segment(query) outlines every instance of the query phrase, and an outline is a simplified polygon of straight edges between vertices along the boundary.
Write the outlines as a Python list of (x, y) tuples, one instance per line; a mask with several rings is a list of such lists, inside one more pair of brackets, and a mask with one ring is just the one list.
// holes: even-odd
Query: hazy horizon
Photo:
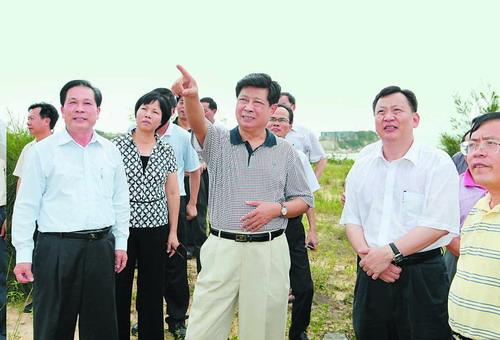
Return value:
[(32, 3), (28, 12), (22, 3), (7, 3), (5, 13), (9, 13), (1, 24), (5, 51), (1, 68), (0, 97), (0, 113), (5, 118), (8, 109), (25, 120), (27, 106), (35, 102), (46, 101), (59, 108), (58, 97), (60, 88), (70, 79), (87, 79), (102, 90), (103, 96), (100, 118), (95, 128), (109, 132), (126, 132), (136, 99), (155, 87), (169, 87), (179, 74), (174, 65), (181, 64), (198, 80), (200, 96), (212, 96), (220, 107), (216, 117), (226, 120), (228, 126), (234, 126), (235, 83), (250, 72), (266, 72), (281, 84), (283, 91), (291, 92), (297, 99), (296, 122), (309, 127), (319, 136), (321, 131), (347, 131), (374, 130), (371, 103), (378, 90), (388, 85), (396, 85), (413, 90), (418, 98), (421, 122), (415, 133), (420, 142), (437, 146), (440, 133), (450, 130), (450, 117), (454, 112), (453, 95), (468, 97), (471, 90), (484, 90), (489, 83), (493, 89), (500, 89), (500, 73), (495, 51), (498, 39), (496, 21), (500, 3), (493, 1), (458, 3), (450, 0), (411, 2), (392, 1), (340, 3), (323, 0), (311, 3), (292, 4), (284, 1), (272, 2), (257, 0), (249, 4), (226, 1), (215, 1), (172, 5), (162, 2), (149, 2), (128, 4), (88, 1), (73, 9), (63, 2)]

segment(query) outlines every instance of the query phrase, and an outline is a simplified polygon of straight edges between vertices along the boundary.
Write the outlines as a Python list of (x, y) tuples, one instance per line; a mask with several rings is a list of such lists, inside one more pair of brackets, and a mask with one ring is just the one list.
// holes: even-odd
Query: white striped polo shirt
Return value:
[(463, 336), (475, 339), (500, 339), (500, 204), (490, 209), (489, 204), (492, 197), (488, 194), (478, 201), (467, 217), (461, 232), (460, 255), (457, 265), (457, 271), (450, 289), (448, 306), (449, 310), (449, 322), (452, 329)]
[[(280, 138), (276, 138), (267, 128), (265, 143), (253, 150), (248, 142), (243, 141), (237, 127), (230, 131), (222, 127), (209, 124), (203, 147), (202, 155), (207, 165), (209, 176), (209, 198), (208, 207), (211, 224), (214, 228), (229, 231), (242, 231), (240, 218), (256, 208), (244, 203), (248, 201), (285, 202), (297, 197), (305, 201), (309, 206), (313, 207), (313, 197), (306, 181), (304, 170), (298, 155), (290, 143)], [(278, 216), (262, 227), (258, 232), (285, 229), (288, 220)]]

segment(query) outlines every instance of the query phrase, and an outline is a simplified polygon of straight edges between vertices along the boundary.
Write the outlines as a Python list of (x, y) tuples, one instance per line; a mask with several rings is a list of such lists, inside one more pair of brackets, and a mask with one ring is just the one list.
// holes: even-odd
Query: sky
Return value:
[(166, 1), (90, 1), (71, 1), (8, 2), (2, 5), (3, 18), (0, 24), (2, 55), (0, 66), (0, 116), (24, 125), (28, 105), (44, 100), (60, 108), (58, 96), (61, 87), (71, 79), (86, 79), (102, 90), (103, 100), (100, 117), (95, 128), (110, 132), (124, 132), (129, 125), (135, 103), (140, 96), (156, 87), (169, 87), (180, 74), (174, 65), (182, 64), (198, 81), (200, 96), (213, 96), (219, 108), (216, 118), (225, 121), (228, 126), (234, 126), (235, 83), (249, 72), (265, 72), (280, 83), (282, 90), (290, 92), (297, 98), (296, 122), (309, 127), (318, 134), (322, 131), (374, 130), (371, 104), (374, 97), (384, 86), (396, 85), (413, 90), (419, 102), (420, 124), (415, 133), (418, 141), (437, 146), (440, 133), (451, 130), (449, 119), (455, 112), (453, 95), (468, 97), (472, 90), (485, 90), (488, 85), (500, 92), (500, 71), (498, 59), (498, 17), (500, 1), (428, 1), (335, 1), (329, 0), (307, 1), (195, 1), (174, 2)]

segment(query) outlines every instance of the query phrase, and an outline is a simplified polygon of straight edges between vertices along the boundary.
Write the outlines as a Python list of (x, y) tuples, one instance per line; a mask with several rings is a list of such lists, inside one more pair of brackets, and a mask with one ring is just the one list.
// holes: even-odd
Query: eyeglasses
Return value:
[(272, 123), (278, 122), (281, 123), (287, 123), (290, 121), (286, 118), (282, 118), (270, 117), (269, 121)]
[(498, 152), (500, 144), (500, 142), (492, 140), (483, 140), (482, 142), (470, 141), (465, 141), (460, 144), (460, 148), (463, 155), (468, 155), (478, 150), (481, 148), (489, 153), (493, 153)]

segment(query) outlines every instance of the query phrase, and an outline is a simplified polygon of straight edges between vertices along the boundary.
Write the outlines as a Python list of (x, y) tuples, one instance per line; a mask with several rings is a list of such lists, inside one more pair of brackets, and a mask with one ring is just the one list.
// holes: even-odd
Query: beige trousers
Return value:
[(290, 264), (289, 251), (286, 238), (284, 234), (271, 241), (241, 243), (211, 235), (201, 248), (201, 259), (202, 269), (198, 277), (193, 297), (193, 301), (188, 322), (186, 340), (227, 340), (236, 308), (238, 304), (239, 334), (239, 340), (277, 340), (285, 338), (287, 306), (289, 286), (289, 274)]

